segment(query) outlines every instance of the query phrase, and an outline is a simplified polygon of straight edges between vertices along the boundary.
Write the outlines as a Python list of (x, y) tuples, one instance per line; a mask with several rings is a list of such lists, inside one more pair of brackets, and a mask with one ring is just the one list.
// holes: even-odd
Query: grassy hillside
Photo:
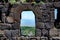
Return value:
[(35, 36), (35, 27), (23, 26), (21, 26), (21, 31), (22, 35), (26, 35), (29, 36), (27, 35), (32, 34), (32, 36)]

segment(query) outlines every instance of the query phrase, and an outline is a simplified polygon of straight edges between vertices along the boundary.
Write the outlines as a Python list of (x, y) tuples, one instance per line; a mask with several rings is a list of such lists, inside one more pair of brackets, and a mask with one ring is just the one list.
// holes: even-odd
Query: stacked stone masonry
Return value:
[[(48, 38), (46, 37), (28, 37), (30, 38), (26, 37), (12, 37), (13, 40), (48, 40)], [(49, 39), (51, 40), (60, 40), (60, 37), (53, 37), (51, 38)], [(1, 37), (1, 40), (9, 40), (9, 39), (5, 37)]]
[[(33, 5), (28, 3), (28, 4), (21, 4), (19, 5), (19, 4), (15, 4), (15, 5), (14, 4), (10, 11), (9, 17), (13, 17), (15, 22), (13, 24), (10, 24), (10, 23), (0, 23), (0, 30), (3, 30), (3, 33), (2, 33), (4, 37), (2, 37), (0, 38), (1, 40), (9, 40), (10, 39), (10, 40), (60, 40), (60, 32), (58, 32), (58, 30), (54, 27), (54, 21), (56, 21), (54, 20), (54, 10), (56, 7), (60, 7), (60, 2), (53, 2), (53, 3), (49, 3), (49, 2), (44, 4), (37, 4), (37, 5)], [(20, 20), (21, 20), (21, 13), (23, 10), (27, 10), (27, 9), (32, 10), (34, 13), (35, 14), (35, 22), (36, 22), (36, 36), (35, 37), (21, 37), (20, 30), (19, 29), (20, 29)], [(11, 38), (7, 38), (6, 36), (11, 37)], [(2, 10), (4, 12), (5, 10)], [(5, 35), (7, 35), (5, 36)], [(11, 36), (11, 35), (13, 35)], [(7, 11), (7, 10), (6, 11)]]

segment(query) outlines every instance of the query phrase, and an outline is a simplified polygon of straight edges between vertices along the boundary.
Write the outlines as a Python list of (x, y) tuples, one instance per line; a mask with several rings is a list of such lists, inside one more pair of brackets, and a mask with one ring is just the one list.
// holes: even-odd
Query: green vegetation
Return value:
[(27, 1), (25, 0), (21, 0), (22, 3), (25, 3)]
[(9, 0), (9, 3), (14, 4), (17, 2), (14, 0)]
[(32, 36), (35, 36), (35, 27), (23, 26), (21, 26), (21, 34), (23, 35), (27, 35), (27, 36), (31, 33)]
[(40, 4), (44, 4), (43, 0), (42, 2), (41, 0)]
[[(17, 2), (14, 0), (9, 0), (9, 1), (11, 4), (15, 4)], [(26, 3), (26, 0), (19, 0), (23, 3)], [(39, 4), (44, 4), (44, 2), (42, 1), (40, 1)], [(37, 4), (35, 1), (34, 2), (30, 2), (36, 4)]]

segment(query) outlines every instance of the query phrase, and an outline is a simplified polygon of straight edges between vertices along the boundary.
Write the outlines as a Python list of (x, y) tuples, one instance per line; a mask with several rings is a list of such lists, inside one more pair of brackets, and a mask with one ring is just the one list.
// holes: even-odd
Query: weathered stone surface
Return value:
[(40, 37), (41, 35), (41, 30), (40, 29), (36, 29), (36, 36)]
[(44, 29), (42, 29), (42, 36), (48, 37), (48, 30)]
[(60, 40), (60, 37), (52, 37), (52, 40)]
[(1, 29), (5, 30), (3, 29), (8, 29), (8, 30), (12, 28), (12, 25), (10, 24), (5, 24), (7, 23), (3, 24), (5, 23), (0, 23), (0, 31)]
[(57, 31), (60, 38), (60, 29), (57, 29)]
[(12, 17), (7, 17), (7, 21), (6, 19), (7, 23), (14, 23), (14, 18)]
[[(18, 30), (15, 29), (20, 29), (20, 20), (21, 20), (21, 13), (23, 10), (27, 10), (28, 9), (28, 10), (32, 10), (34, 12), (35, 15), (35, 21), (36, 21), (36, 36), (38, 36), (41, 37), (42, 33), (44, 37), (45, 35), (48, 35), (48, 30), (50, 30), (49, 34), (50, 33), (49, 35), (52, 37), (54, 36), (60, 36), (60, 30), (58, 30), (54, 28), (54, 9), (58, 7), (60, 8), (60, 5), (59, 4), (60, 4), (60, 2), (52, 2), (50, 3), (50, 2), (48, 2), (44, 4), (36, 4), (36, 5), (31, 5), (30, 3), (22, 4), (21, 5), (15, 5), (15, 3), (11, 9), (11, 10), (9, 10), (10, 11), (10, 14), (9, 15), (10, 17), (8, 18), (8, 22), (9, 22), (9, 24), (7, 23), (7, 24), (5, 24), (3, 23), (3, 24), (0, 24), (0, 29), (4, 29), (5, 33), (6, 36), (8, 37), (10, 40), (12, 40), (12, 38), (11, 38), (12, 36), (15, 37), (15, 36), (19, 36), (18, 34), (19, 34), (20, 32), (18, 32)], [(1, 9), (0, 10), (2, 10), (2, 12), (7, 12), (7, 10), (9, 5), (7, 4), (7, 5), (5, 4), (5, 7), (3, 8), (3, 5), (0, 5), (0, 7)], [(25, 38), (23, 38), (19, 40), (29, 40)], [(16, 38), (13, 38), (13, 40), (18, 40)], [(48, 39), (45, 39), (45, 38), (43, 39), (43, 38), (41, 40), (48, 40)], [(5, 30), (5, 29), (9, 29), (9, 30)], [(32, 39), (32, 40), (36, 40), (36, 39)], [(11, 23), (13, 23), (12, 25)], [(12, 18), (9, 18), (12, 17)], [(11, 35), (13, 35), (11, 36)], [(8, 6), (7, 6), (8, 5)], [(52, 28), (52, 29), (51, 28)], [(51, 30), (50, 29), (51, 29)]]
[(56, 7), (60, 7), (60, 1), (58, 2), (54, 2), (54, 6)]
[(45, 29), (43, 28), (48, 29), (52, 28), (51, 23), (47, 22), (48, 23), (38, 22), (37, 24), (37, 28), (38, 28), (42, 29), (40, 28)]
[(9, 40), (5, 37), (1, 37), (1, 39), (0, 40)]
[(17, 30), (5, 30), (5, 34), (6, 36), (10, 35), (12, 37), (18, 37), (19, 35), (19, 31)]
[(42, 14), (42, 22), (49, 22), (50, 20), (50, 15), (46, 14)]
[(44, 40), (48, 40), (48, 38), (46, 37), (42, 37), (39, 39)]
[(56, 28), (54, 28), (50, 30), (50, 35), (51, 37), (55, 37), (59, 36), (58, 32)]
[[(14, 37), (18, 37), (19, 36), (19, 31), (18, 30), (4, 30), (4, 33), (5, 35), (9, 40), (13, 40), (14, 39), (16, 40), (16, 38), (14, 38)], [(13, 38), (12, 38), (13, 37)]]

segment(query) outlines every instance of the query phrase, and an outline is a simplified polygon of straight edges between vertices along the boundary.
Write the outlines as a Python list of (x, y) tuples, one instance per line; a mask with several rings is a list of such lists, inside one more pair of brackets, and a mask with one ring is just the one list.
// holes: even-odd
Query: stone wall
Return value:
[[(4, 23), (0, 23), (0, 29), (3, 29), (3, 30), (9, 30), (6, 32), (15, 33), (15, 32), (12, 32), (10, 30), (14, 30), (14, 31), (18, 29), (17, 33), (18, 32), (18, 34), (17, 35), (19, 35), (19, 37), (17, 37), (17, 39), (14, 40), (18, 40), (18, 38), (21, 40), (25, 40), (26, 39), (26, 40), (40, 40), (41, 39), (41, 40), (49, 40), (50, 39), (50, 40), (54, 40), (52, 39), (53, 37), (58, 37), (59, 40), (60, 40), (59, 37), (60, 37), (60, 34), (59, 33), (60, 33), (60, 31), (56, 29), (54, 26), (54, 21), (56, 21), (54, 20), (54, 10), (56, 7), (60, 7), (60, 5), (59, 4), (60, 2), (52, 2), (52, 3), (50, 3), (49, 2), (44, 4), (37, 4), (37, 5), (33, 5), (29, 3), (26, 3), (26, 4), (14, 4), (13, 7), (11, 8), (11, 11), (9, 17), (13, 17), (14, 18), (14, 23), (13, 24), (8, 24), (8, 23), (7, 24), (4, 24)], [(19, 38), (20, 37), (20, 33), (22, 33), (20, 32), (20, 20), (21, 20), (21, 12), (25, 10), (30, 10), (34, 12), (35, 15), (35, 22), (36, 22), (36, 36), (32, 38), (23, 38), (21, 39)], [(11, 28), (14, 28), (14, 29), (11, 29)], [(42, 36), (44, 36), (43, 38)], [(3, 40), (2, 38), (1, 40)], [(6, 33), (9, 34), (9, 33)], [(15, 38), (15, 37), (12, 37)], [(37, 38), (37, 37), (39, 37)], [(10, 28), (10, 29), (9, 28)], [(13, 35), (13, 34), (12, 34)], [(5, 37), (6, 38), (6, 37)], [(41, 38), (40, 37), (41, 37)], [(55, 38), (54, 38), (55, 39)], [(56, 38), (57, 39), (57, 38)]]
[[(12, 10), (11, 10), (12, 13), (10, 14), (10, 16), (14, 14), (14, 16), (11, 17), (15, 17), (15, 19), (17, 19), (18, 20), (17, 23), (19, 23), (21, 18), (21, 13), (23, 10), (27, 10), (27, 9), (32, 10), (34, 13), (35, 14), (35, 22), (36, 22), (36, 36), (43, 36), (46, 35), (48, 33), (48, 29), (50, 29), (53, 28), (54, 25), (54, 7), (53, 7), (53, 3), (46, 3), (46, 4), (37, 4), (37, 5), (32, 5), (32, 4), (23, 4), (23, 5), (19, 5), (16, 7), (15, 8), (12, 8)], [(47, 32), (47, 33), (44, 34), (45, 31)], [(40, 32), (42, 32), (43, 33), (43, 35)], [(44, 30), (46, 30), (44, 31)], [(43, 32), (42, 31), (43, 31)]]

